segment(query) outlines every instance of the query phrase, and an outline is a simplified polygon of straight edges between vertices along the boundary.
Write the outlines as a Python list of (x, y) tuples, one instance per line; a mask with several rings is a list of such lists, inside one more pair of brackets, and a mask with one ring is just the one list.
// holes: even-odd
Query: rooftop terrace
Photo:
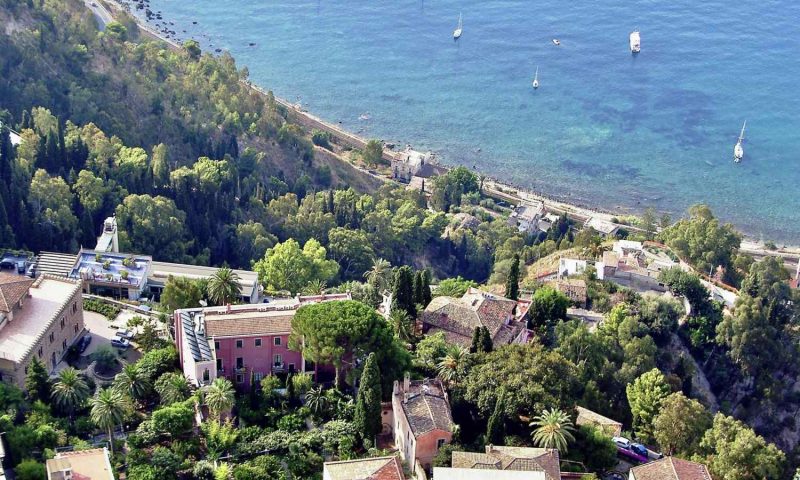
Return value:
[(70, 278), (81, 279), (90, 281), (118, 285), (129, 285), (140, 289), (146, 281), (152, 258), (147, 256), (118, 253), (99, 252), (91, 250), (83, 250), (78, 254), (74, 265), (69, 275)]

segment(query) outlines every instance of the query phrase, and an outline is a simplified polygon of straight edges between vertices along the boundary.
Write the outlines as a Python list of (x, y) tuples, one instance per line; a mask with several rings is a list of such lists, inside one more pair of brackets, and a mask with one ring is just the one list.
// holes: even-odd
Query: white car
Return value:
[(612, 438), (612, 440), (618, 447), (629, 450), (631, 447), (631, 441), (624, 437), (618, 437), (616, 436)]
[(133, 331), (126, 329), (122, 329), (115, 332), (115, 336), (125, 339), (130, 340), (134, 338), (134, 334)]

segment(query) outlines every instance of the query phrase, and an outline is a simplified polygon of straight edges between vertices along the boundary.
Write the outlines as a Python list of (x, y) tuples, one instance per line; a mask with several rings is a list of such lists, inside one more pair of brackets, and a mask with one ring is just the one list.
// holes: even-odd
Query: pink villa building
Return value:
[(351, 298), (349, 293), (279, 299), (267, 304), (253, 304), (178, 310), (174, 312), (176, 342), (183, 371), (186, 377), (197, 386), (210, 384), (218, 377), (227, 378), (239, 388), (249, 389), (252, 383), (257, 385), (263, 377), (273, 374), (283, 374), (291, 372), (306, 372), (306, 363), (300, 352), (288, 349), (288, 343), (293, 317), (299, 307), (308, 304), (328, 301), (347, 300)]

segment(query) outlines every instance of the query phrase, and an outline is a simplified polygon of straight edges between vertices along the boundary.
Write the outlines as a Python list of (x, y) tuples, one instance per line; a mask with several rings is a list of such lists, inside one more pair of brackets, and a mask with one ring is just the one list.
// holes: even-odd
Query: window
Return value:
[(282, 355), (278, 354), (274, 355), (274, 364), (275, 366), (279, 366), (282, 365)]
[(210, 373), (208, 369), (206, 368), (203, 373), (202, 377), (204, 382), (208, 382), (210, 379)]
[(43, 350), (42, 347), (39, 347), (38, 352), (38, 356), (41, 360), (43, 354)]
[(238, 383), (240, 384), (244, 382), (244, 376), (241, 374), (237, 374), (236, 377), (236, 383)]
[(441, 449), (444, 444), (445, 444), (446, 440), (447, 439), (438, 439), (437, 442), (437, 449)]
[(257, 338), (254, 343), (255, 345), (255, 347), (261, 347), (262, 345), (262, 340), (261, 338)]
[(78, 331), (79, 327), (77, 323), (74, 326), (74, 333), (78, 333)]
[(222, 359), (218, 358), (216, 361), (217, 370), (220, 371), (224, 371), (223, 363)]
[(54, 333), (55, 332), (51, 332), (49, 336), (50, 343), (53, 343), (55, 338)]
[(77, 309), (77, 302), (74, 302), (72, 306), (72, 312), (73, 314), (76, 313)]
[(263, 373), (261, 372), (257, 372), (255, 373), (254, 374), (254, 378), (255, 382), (259, 382), (261, 381), (263, 377)]
[(239, 349), (243, 348), (243, 340), (236, 340), (236, 348)]
[(67, 342), (65, 338), (62, 342), (62, 350), (66, 350), (67, 348)]
[(244, 368), (244, 366), (243, 357), (237, 357), (236, 360), (236, 368), (239, 369)]
[(288, 368), (290, 372), (294, 372), (295, 370), (295, 364), (293, 363), (289, 363), (288, 366)]
[(220, 349), (220, 345), (219, 341), (216, 341), (214, 342), (215, 350), (219, 350)]
[(275, 337), (274, 340), (274, 345), (277, 346), (281, 346), (281, 337)]
[(60, 321), (60, 326), (62, 330), (65, 326), (65, 319), (63, 316)]

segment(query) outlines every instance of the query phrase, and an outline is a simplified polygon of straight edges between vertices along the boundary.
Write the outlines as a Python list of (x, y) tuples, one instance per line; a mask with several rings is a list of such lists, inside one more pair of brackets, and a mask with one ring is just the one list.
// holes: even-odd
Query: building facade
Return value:
[(84, 330), (83, 309), (80, 281), (44, 275), (34, 280), (23, 276), (0, 274), (0, 380), (23, 387), (27, 368), (35, 355), (44, 363), (49, 372), (53, 371), (71, 345), (77, 340)]
[(395, 446), (410, 469), (414, 469), (417, 462), (426, 470), (430, 470), (433, 459), (442, 446), (451, 442), (454, 426), (447, 394), (439, 379), (427, 379), (420, 381), (411, 381), (407, 375), (402, 383), (395, 381), (393, 390), (392, 401)]
[(306, 363), (300, 351), (290, 350), (288, 344), (293, 316), (299, 307), (306, 304), (328, 301), (347, 300), (351, 298), (349, 294), (332, 294), (276, 300), (267, 304), (251, 304), (179, 310), (175, 311), (173, 317), (180, 360), (184, 374), (195, 385), (207, 385), (219, 377), (227, 378), (239, 388), (247, 389), (259, 383), (262, 378), (271, 374), (284, 374), (294, 372), (306, 372)]

